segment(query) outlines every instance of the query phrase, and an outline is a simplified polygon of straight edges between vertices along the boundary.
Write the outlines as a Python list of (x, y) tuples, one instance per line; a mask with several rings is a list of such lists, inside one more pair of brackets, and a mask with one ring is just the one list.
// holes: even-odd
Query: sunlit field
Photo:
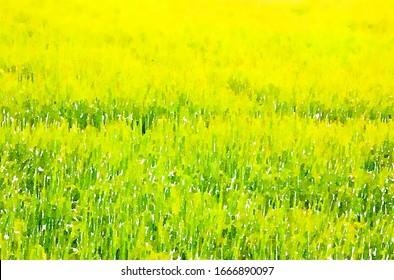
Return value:
[(337, 0), (306, 1), (286, 0), (133, 0), (89, 1), (67, 0), (0, 0), (0, 259), (141, 259), (271, 259), (320, 259), (394, 259), (394, 0)]

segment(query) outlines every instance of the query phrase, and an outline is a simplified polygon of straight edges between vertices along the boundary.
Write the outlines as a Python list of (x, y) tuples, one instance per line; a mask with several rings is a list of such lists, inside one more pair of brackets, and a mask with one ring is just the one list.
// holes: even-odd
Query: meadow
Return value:
[(0, 259), (106, 259), (232, 259), (309, 259), (359, 259), (394, 260), (394, 1), (382, 0), (320, 0), (143, 0), (89, 0), (0, 0)]

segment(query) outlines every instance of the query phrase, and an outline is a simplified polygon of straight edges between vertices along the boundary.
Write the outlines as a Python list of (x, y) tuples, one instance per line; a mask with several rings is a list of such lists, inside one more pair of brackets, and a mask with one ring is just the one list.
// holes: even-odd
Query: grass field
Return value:
[(0, 1), (0, 259), (320, 259), (394, 259), (394, 0), (307, 1), (285, 0), (131, 0), (94, 1), (60, 0)]

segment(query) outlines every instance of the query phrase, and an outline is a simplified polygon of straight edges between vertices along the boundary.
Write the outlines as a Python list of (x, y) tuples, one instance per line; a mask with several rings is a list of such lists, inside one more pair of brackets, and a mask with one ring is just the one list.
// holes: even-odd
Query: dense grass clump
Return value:
[(0, 259), (379, 259), (394, 259), (394, 97), (394, 43), (394, 4), (389, 1), (296, 1), (281, 0), (273, 1), (182, 1), (46, 1), (36, 2), (17, 0), (1, 4), (0, 15), (0, 208)]

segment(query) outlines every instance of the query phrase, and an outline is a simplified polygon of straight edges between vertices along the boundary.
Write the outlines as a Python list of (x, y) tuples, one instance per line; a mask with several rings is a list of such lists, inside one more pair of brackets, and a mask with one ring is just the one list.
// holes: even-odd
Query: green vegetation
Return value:
[(394, 5), (392, 1), (321, 1), (257, 0), (141, 1), (16, 1), (1, 2), (0, 21), (0, 259), (366, 259), (394, 259), (394, 58)]

